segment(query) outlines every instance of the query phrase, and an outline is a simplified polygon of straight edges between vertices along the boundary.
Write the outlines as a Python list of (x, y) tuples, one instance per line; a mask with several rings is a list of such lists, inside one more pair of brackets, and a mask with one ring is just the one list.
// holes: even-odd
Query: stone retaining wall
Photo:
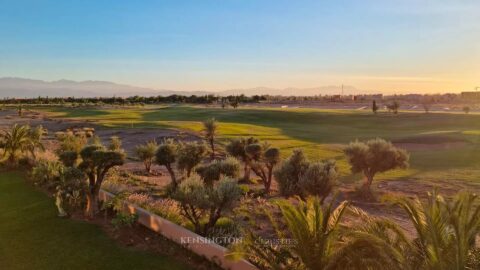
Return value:
[[(223, 268), (233, 270), (258, 270), (258, 268), (245, 260), (233, 261), (226, 259), (227, 249), (217, 244), (212, 242), (205, 238), (170, 221), (163, 218), (135, 205), (125, 202), (124, 205), (124, 211), (129, 213), (138, 215), (138, 222), (144, 226), (154, 231), (175, 242), (184, 246), (193, 252), (210, 260), (211, 261), (215, 262)], [(107, 200), (112, 198), (115, 196), (107, 191), (101, 190), (99, 196), (100, 200)]]

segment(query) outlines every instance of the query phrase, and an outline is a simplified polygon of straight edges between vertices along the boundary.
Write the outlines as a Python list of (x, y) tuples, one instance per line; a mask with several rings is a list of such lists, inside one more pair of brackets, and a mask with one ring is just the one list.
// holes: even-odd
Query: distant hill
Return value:
[[(29, 98), (41, 96), (60, 97), (97, 97), (120, 96), (124, 97), (137, 95), (150, 96), (166, 96), (175, 94), (180, 95), (201, 95), (212, 94), (224, 96), (229, 95), (238, 95), (243, 94), (248, 96), (269, 94), (270, 95), (310, 95), (341, 94), (342, 90), (340, 86), (328, 86), (312, 88), (290, 88), (280, 89), (261, 87), (246, 89), (236, 89), (221, 91), (190, 91), (158, 90), (147, 88), (127, 85), (104, 81), (80, 81), (80, 82), (69, 80), (48, 81), (19, 78), (0, 78), (0, 98), (4, 98), (8, 97), (13, 98)], [(345, 86), (343, 90), (345, 94), (353, 94), (361, 91), (351, 86)]]

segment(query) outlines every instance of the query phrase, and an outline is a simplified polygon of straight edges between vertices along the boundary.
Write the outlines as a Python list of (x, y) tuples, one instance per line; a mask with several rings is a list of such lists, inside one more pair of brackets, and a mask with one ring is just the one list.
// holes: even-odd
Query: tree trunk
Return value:
[(371, 187), (373, 180), (373, 175), (367, 173), (366, 175), (365, 173), (365, 181), (362, 188), (364, 193), (367, 195), (371, 193)]
[(95, 214), (99, 213), (98, 195), (99, 194), (95, 194), (95, 192), (88, 191), (87, 194), (87, 204), (85, 212), (85, 216), (88, 218), (93, 218)]
[(269, 194), (271, 186), (273, 172), (273, 168), (269, 166), (268, 171), (267, 179), (264, 184), (265, 188), (265, 193), (268, 194)]
[(147, 161), (144, 163), (145, 167), (145, 168), (148, 174), (152, 173), (151, 172), (151, 166), (152, 162), (151, 161)]
[(243, 181), (247, 183), (250, 182), (250, 172), (251, 170), (247, 163), (245, 163), (244, 168), (244, 172)]
[(215, 158), (215, 150), (214, 141), (212, 138), (210, 141), (211, 151), (212, 149), (211, 158), (213, 161)]
[(166, 167), (171, 177), (172, 184), (174, 189), (176, 189), (176, 188), (178, 184), (176, 180), (176, 177), (174, 172), (171, 166), (170, 165), (166, 166)]

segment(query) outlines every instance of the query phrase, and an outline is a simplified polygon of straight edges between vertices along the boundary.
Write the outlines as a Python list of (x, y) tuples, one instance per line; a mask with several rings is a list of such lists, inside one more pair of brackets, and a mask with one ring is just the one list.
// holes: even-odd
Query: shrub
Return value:
[(215, 160), (211, 163), (199, 166), (196, 171), (209, 186), (215, 181), (219, 180), (222, 176), (226, 176), (232, 178), (237, 178), (240, 166), (238, 160), (232, 157), (228, 157), (223, 160)]
[(322, 202), (328, 195), (329, 195), (333, 188), (338, 177), (338, 174), (336, 166), (335, 161), (331, 160), (330, 161), (318, 162), (310, 164), (306, 170), (304, 174), (301, 175), (299, 182), (299, 186), (303, 194), (308, 195), (320, 196)]
[(32, 179), (36, 184), (50, 188), (55, 188), (59, 184), (60, 178), (64, 168), (60, 162), (49, 160), (42, 159), (37, 161), (36, 165), (33, 167), (30, 175)]
[(59, 152), (71, 152), (80, 153), (80, 151), (84, 148), (87, 143), (87, 138), (83, 136), (75, 136), (71, 134), (60, 133), (64, 135), (61, 135), (57, 136), (58, 140), (60, 141), (60, 145)]
[(112, 136), (110, 139), (110, 143), (108, 147), (108, 150), (113, 151), (122, 151), (122, 143), (121, 139), (117, 136)]
[(179, 144), (177, 154), (177, 168), (186, 172), (187, 177), (189, 177), (194, 167), (200, 163), (204, 157), (206, 153), (206, 149), (205, 145), (200, 143), (194, 142), (183, 143)]
[(137, 146), (135, 149), (135, 153), (138, 158), (144, 163), (145, 169), (149, 174), (151, 171), (151, 167), (153, 163), (158, 147), (158, 144), (154, 141), (152, 141), (145, 144)]
[(64, 168), (60, 176), (60, 180), (57, 186), (57, 201), (59, 198), (61, 202), (61, 206), (67, 213), (71, 213), (76, 210), (80, 209), (85, 204), (86, 198), (87, 186), (86, 181), (86, 175), (80, 170), (76, 168), (70, 167), (72, 168)]
[(290, 157), (285, 160), (274, 173), (276, 181), (278, 182), (279, 190), (282, 195), (287, 197), (295, 195), (302, 194), (302, 190), (299, 185), (300, 180), (303, 174), (305, 173), (309, 166), (309, 162), (305, 156), (302, 150), (298, 149), (293, 151)]
[(125, 213), (121, 212), (117, 212), (116, 216), (111, 220), (111, 224), (113, 225), (115, 229), (119, 229), (126, 226), (131, 227), (138, 219), (138, 215), (136, 214)]

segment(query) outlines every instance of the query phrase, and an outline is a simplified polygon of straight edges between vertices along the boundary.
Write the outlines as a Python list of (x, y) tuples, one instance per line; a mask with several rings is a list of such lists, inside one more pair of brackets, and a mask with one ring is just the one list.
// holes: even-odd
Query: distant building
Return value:
[(382, 100), (383, 98), (383, 94), (364, 94), (360, 95), (357, 95), (353, 96), (353, 100), (356, 101), (367, 101), (378, 100)]
[(461, 95), (462, 99), (467, 100), (479, 100), (480, 98), (480, 92), (475, 92), (471, 91), (469, 92), (461, 92)]

